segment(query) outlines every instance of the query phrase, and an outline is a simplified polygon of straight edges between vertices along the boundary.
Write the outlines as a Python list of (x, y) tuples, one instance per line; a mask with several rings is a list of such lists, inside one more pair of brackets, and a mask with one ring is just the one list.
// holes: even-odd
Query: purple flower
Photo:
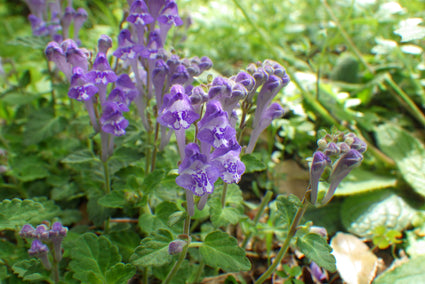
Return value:
[(131, 99), (124, 92), (124, 91), (119, 88), (114, 88), (110, 93), (108, 97), (108, 101), (111, 102), (115, 102), (114, 107), (116, 107), (117, 111), (124, 112), (128, 112), (129, 110), (129, 106), (131, 102)]
[(147, 0), (146, 3), (149, 9), (149, 11), (152, 17), (153, 17), (155, 21), (158, 17), (162, 8), (163, 8), (167, 1), (165, 0)]
[(321, 203), (326, 204), (332, 197), (341, 181), (351, 172), (351, 170), (360, 165), (363, 159), (363, 157), (361, 153), (354, 149), (352, 149), (341, 156), (334, 166), (329, 178), (330, 185), (326, 196), (322, 199)]
[(173, 24), (177, 26), (181, 25), (184, 23), (178, 15), (178, 8), (176, 3), (172, 0), (171, 0), (167, 2), (165, 6), (160, 13), (159, 18), (158, 16), (158, 21), (160, 28), (160, 34), (162, 42), (165, 43), (165, 41), (167, 34), (169, 30)]
[(168, 249), (168, 253), (171, 255), (173, 255), (180, 254), (185, 246), (187, 245), (187, 242), (182, 240), (178, 240), (180, 239), (176, 240), (175, 240), (169, 243)]
[(88, 55), (84, 49), (80, 49), (76, 43), (76, 42), (70, 39), (66, 39), (61, 43), (61, 47), (65, 54), (67, 61), (68, 62), (74, 67), (79, 67), (86, 72), (87, 72), (88, 68)]
[(158, 121), (160, 124), (176, 130), (189, 128), (192, 123), (199, 119), (199, 114), (195, 112), (184, 89), (182, 85), (172, 85), (170, 92), (171, 93), (164, 96), (164, 100), (161, 111), (158, 116)]
[(357, 137), (355, 137), (352, 144), (350, 145), (351, 149), (354, 149), (361, 153), (364, 153), (367, 149), (367, 144), (362, 140)]
[(98, 42), (98, 52), (100, 53), (107, 54), (107, 52), (112, 46), (112, 40), (109, 36), (102, 34), (99, 39)]
[(49, 270), (51, 269), (51, 265), (49, 260), (48, 258), (48, 254), (49, 250), (47, 246), (48, 245), (43, 244), (40, 240), (36, 239), (32, 241), (31, 247), (28, 251), (29, 255), (31, 256), (35, 256), (39, 258), (45, 268)]
[(326, 148), (324, 150), (324, 154), (328, 156), (338, 156), (340, 154), (340, 150), (337, 144), (336, 144), (332, 142), (328, 143)]
[(312, 261), (310, 265), (310, 268), (311, 274), (315, 280), (320, 281), (320, 283), (323, 283), (327, 278), (326, 272), (321, 268), (314, 262)]
[(113, 55), (123, 60), (132, 59), (133, 59), (137, 58), (141, 47), (137, 47), (133, 40), (131, 38), (131, 34), (129, 30), (125, 29), (123, 29), (118, 36), (118, 46), (117, 50), (114, 51)]
[(219, 100), (223, 97), (229, 97), (232, 91), (232, 86), (228, 79), (221, 77), (215, 77), (213, 81), (208, 93), (209, 98)]
[(108, 61), (105, 54), (103, 53), (98, 53), (95, 60), (93, 64), (93, 70), (88, 73), (90, 74), (94, 77), (94, 81), (96, 85), (106, 85), (109, 83), (115, 82), (117, 80), (117, 76), (114, 71), (112, 71)]
[(24, 0), (28, 6), (32, 14), (39, 18), (42, 18), (46, 10), (46, 1), (44, 0)]
[(219, 176), (219, 172), (217, 168), (208, 163), (206, 155), (201, 154), (198, 145), (194, 143), (191, 143), (186, 146), (185, 153), (185, 157), (179, 167), (179, 175), (176, 179), (176, 183), (180, 186), (184, 188), (194, 194), (198, 196), (202, 196), (206, 194), (211, 194), (214, 189), (214, 184)]
[(216, 149), (211, 155), (211, 164), (217, 168), (220, 173), (220, 177), (224, 182), (229, 184), (232, 183), (237, 183), (240, 181), (241, 177), (245, 171), (245, 165), (241, 162), (240, 157), (241, 147), (236, 144), (228, 148)]
[(130, 15), (126, 18), (127, 21), (136, 25), (144, 26), (153, 22), (154, 21), (153, 17), (149, 14), (148, 8), (144, 1), (140, 0), (135, 0), (132, 4), (130, 8)]
[(238, 83), (242, 84), (246, 89), (249, 93), (250, 92), (254, 89), (255, 83), (256, 83), (254, 78), (252, 76), (247, 73), (242, 71), (241, 73), (240, 71), (234, 79), (235, 82)]
[(76, 12), (73, 8), (68, 6), (69, 7), (66, 7), (63, 15), (61, 20), (63, 31), (64, 38), (69, 38), (69, 28), (76, 14)]
[(175, 70), (172, 75), (171, 73), (170, 80), (170, 85), (179, 84), (183, 85), (184, 84), (189, 80), (190, 76), (186, 68), (183, 64), (180, 64), (176, 66)]
[(49, 232), (49, 239), (52, 241), (54, 249), (54, 256), (56, 261), (59, 262), (62, 258), (62, 251), (61, 244), (63, 239), (66, 235), (68, 231), (68, 227), (63, 227), (61, 223), (60, 222), (56, 222), (52, 225), (52, 229)]
[(48, 31), (47, 26), (43, 19), (31, 14), (27, 17), (30, 22), (32, 30), (34, 36), (44, 36), (48, 35)]
[(28, 224), (25, 224), (22, 228), (19, 234), (22, 238), (32, 238), (36, 237), (34, 235), (35, 229), (32, 225)]
[(60, 45), (56, 42), (52, 41), (53, 42), (49, 42), (45, 50), (45, 54), (48, 60), (54, 62), (59, 70), (63, 72), (69, 81), (71, 81), (72, 71), (72, 66), (71, 64), (67, 62), (65, 54), (63, 50)]
[(123, 117), (121, 108), (119, 103), (115, 101), (111, 101), (108, 99), (102, 106), (103, 112), (100, 121), (102, 126), (102, 130), (107, 133), (113, 134), (115, 136), (121, 136), (125, 134), (125, 130), (130, 123)]
[(88, 16), (87, 12), (82, 8), (78, 8), (74, 16), (74, 40), (77, 41), (78, 41), (78, 33), (81, 28), (86, 20), (87, 20)]
[(211, 59), (206, 56), (205, 56), (201, 58), (200, 61), (199, 65), (198, 65), (201, 71), (202, 72), (206, 70), (209, 70), (213, 65), (213, 61), (212, 63)]
[(40, 225), (38, 225), (33, 233), (33, 236), (38, 239), (41, 240), (45, 241), (49, 240), (49, 236), (48, 227), (46, 225), (42, 224)]
[(205, 114), (198, 124), (199, 128), (199, 132), (197, 138), (201, 141), (207, 143), (217, 149), (220, 148), (227, 148), (237, 143), (236, 138), (236, 130), (231, 127), (229, 120), (228, 115), (222, 108), (220, 102), (214, 100), (208, 102), (206, 108)]
[(320, 179), (326, 167), (331, 165), (331, 160), (328, 156), (323, 153), (319, 151), (316, 151), (313, 156), (313, 160), (310, 167), (310, 187), (311, 191), (310, 200), (312, 204), (315, 204), (317, 200), (318, 192), (318, 187)]
[(71, 80), (71, 86), (68, 93), (69, 97), (78, 101), (87, 101), (91, 99), (98, 91), (98, 87), (94, 86), (94, 79), (93, 74), (89, 73), (85, 74), (82, 68), (76, 67), (73, 70), (73, 74)]
[(148, 39), (148, 43), (145, 48), (141, 51), (141, 56), (144, 58), (150, 59), (154, 59), (156, 54), (160, 48), (161, 49), (163, 46), (163, 44), (160, 37), (158, 32), (155, 30), (148, 34), (149, 35)]

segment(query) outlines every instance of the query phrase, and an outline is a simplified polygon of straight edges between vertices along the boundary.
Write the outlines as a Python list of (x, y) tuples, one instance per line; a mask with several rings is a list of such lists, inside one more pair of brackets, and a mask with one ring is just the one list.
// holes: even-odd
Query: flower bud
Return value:
[(319, 151), (316, 151), (313, 156), (313, 160), (310, 167), (310, 190), (311, 188), (310, 203), (315, 204), (317, 200), (318, 192), (318, 186), (320, 178), (324, 171), (327, 166), (331, 164), (331, 162), (330, 158), (323, 153)]
[(179, 254), (181, 253), (184, 247), (187, 243), (186, 241), (180, 240), (177, 240), (170, 242), (168, 248), (168, 252), (170, 255), (174, 255)]

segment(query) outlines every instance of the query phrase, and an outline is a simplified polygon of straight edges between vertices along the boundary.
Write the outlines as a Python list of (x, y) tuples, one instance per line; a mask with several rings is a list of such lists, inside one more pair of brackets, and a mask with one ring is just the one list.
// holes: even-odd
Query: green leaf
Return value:
[(296, 246), (311, 260), (321, 267), (331, 272), (336, 272), (336, 261), (335, 257), (331, 254), (332, 248), (328, 244), (325, 239), (317, 234), (309, 233), (297, 238)]
[(45, 268), (43, 266), (38, 260), (34, 259), (31, 259), (27, 260), (23, 260), (14, 264), (11, 269), (21, 278), (25, 281), (40, 281), (44, 280), (48, 282), (50, 282), (49, 272), (47, 272)]
[(219, 231), (214, 232), (210, 233), (206, 236), (205, 240), (200, 247), (200, 252), (206, 264), (212, 267), (216, 268), (220, 268), (228, 272), (231, 271), (247, 271), (251, 269), (251, 264), (249, 260), (246, 256), (244, 250), (238, 246), (236, 239), (230, 236), (226, 233)]
[(415, 191), (424, 196), (425, 196), (425, 173), (424, 169), (425, 161), (425, 147), (419, 140), (406, 131), (391, 124), (387, 124), (377, 127), (376, 134), (378, 144), (382, 151), (394, 160), (403, 177), (412, 187)]
[[(118, 248), (112, 244), (110, 240), (102, 236), (98, 237), (92, 233), (86, 233), (80, 236), (75, 242), (74, 248), (70, 251), (71, 257), (71, 261), (69, 267), (74, 273), (74, 278), (86, 283), (106, 283), (107, 272), (111, 270), (117, 263), (121, 261), (121, 257), (118, 252)], [(114, 272), (109, 272), (113, 276)]]
[(128, 283), (129, 279), (133, 277), (136, 272), (136, 268), (131, 264), (129, 264), (117, 263), (117, 264), (110, 268), (106, 273), (106, 282), (104, 283), (113, 284), (117, 284)]
[(416, 215), (416, 211), (407, 204), (402, 198), (388, 190), (378, 191), (365, 194), (357, 195), (346, 198), (343, 203), (341, 209), (341, 216), (343, 225), (346, 227), (347, 231), (362, 237), (371, 238), (377, 227), (382, 226), (386, 228), (401, 231), (409, 225), (412, 219)]
[(31, 114), (25, 127), (24, 136), (24, 141), (25, 145), (30, 145), (38, 143), (64, 130), (67, 122), (65, 118), (61, 116), (55, 116), (49, 111), (43, 109), (35, 113)]
[(289, 226), (291, 223), (298, 209), (302, 205), (300, 201), (296, 196), (291, 194), (290, 196), (279, 195), (276, 199), (277, 215), (282, 219), (283, 223)]
[(243, 198), (242, 193), (238, 185), (234, 184), (227, 185), (226, 203), (224, 208), (222, 208), (221, 199), (223, 188), (221, 187), (215, 190), (210, 199), (208, 203), (210, 207), (210, 215), (212, 222), (215, 227), (220, 227), (238, 223), (244, 217), (244, 209), (242, 205)]
[(149, 214), (144, 214), (139, 217), (139, 222), (140, 228), (143, 232), (150, 233), (156, 230), (161, 229), (171, 229), (177, 233), (181, 233), (182, 229), (182, 220), (176, 223), (172, 224), (172, 227), (168, 226), (170, 218), (176, 212), (181, 211), (174, 202), (164, 201), (158, 205), (155, 209), (155, 215)]
[(95, 160), (95, 157), (91, 151), (87, 149), (82, 149), (84, 150), (79, 150), (67, 156), (66, 158), (62, 159), (62, 162), (65, 163), (75, 164), (76, 163), (85, 163), (90, 162)]
[(374, 190), (392, 187), (396, 187), (397, 179), (393, 176), (386, 176), (378, 175), (370, 171), (366, 171), (359, 168), (356, 168), (342, 181), (338, 187), (338, 189), (335, 193), (335, 195), (343, 196), (367, 192)]
[(129, 230), (119, 231), (110, 233), (109, 237), (114, 244), (118, 246), (120, 254), (121, 254), (124, 262), (126, 262), (130, 257), (133, 253), (136, 247), (139, 245), (140, 241), (140, 236), (134, 230), (130, 229)]
[(424, 271), (425, 256), (420, 256), (410, 259), (409, 261), (402, 264), (398, 266), (393, 269), (389, 269), (383, 273), (377, 278), (372, 282), (375, 284), (385, 284), (389, 283), (394, 284), (401, 284), (422, 283), (425, 278), (425, 269)]
[(43, 220), (52, 218), (52, 215), (56, 213), (56, 208), (52, 213), (44, 207), (41, 203), (30, 200), (25, 200), (15, 199), (11, 200), (5, 199), (0, 204), (0, 230), (14, 230), (28, 223), (35, 224), (40, 224)]
[(168, 246), (171, 241), (173, 241), (173, 236), (170, 231), (164, 229), (160, 229), (157, 231), (153, 232), (148, 236), (142, 240), (140, 244), (136, 249), (130, 260), (134, 265), (146, 267), (153, 266), (159, 266), (164, 265), (172, 261), (172, 256), (168, 252)]
[(103, 206), (105, 207), (114, 208), (123, 208), (127, 203), (126, 197), (125, 196), (125, 192), (121, 190), (115, 190), (111, 192), (100, 198), (99, 197), (98, 203)]
[(421, 26), (418, 25), (424, 20), (420, 18), (410, 18), (408, 19), (403, 21), (400, 28), (394, 31), (394, 33), (399, 35), (402, 37), (401, 42), (406, 42), (414, 40), (421, 39), (425, 37), (425, 27)]
[(19, 87), (24, 88), (28, 86), (31, 81), (31, 74), (29, 70), (25, 70), (20, 78), (18, 83), (19, 85)]
[(45, 161), (40, 158), (36, 156), (26, 156), (20, 157), (12, 160), (12, 165), (11, 167), (19, 180), (26, 182), (44, 178), (49, 176), (48, 165)]
[(153, 191), (154, 190), (156, 186), (160, 184), (165, 175), (165, 171), (162, 169), (156, 169), (145, 177), (142, 186), (142, 188), (145, 193), (149, 193)]
[(246, 154), (241, 157), (241, 161), (244, 163), (246, 168), (245, 173), (251, 173), (257, 171), (261, 171), (266, 169), (266, 167), (265, 163), (256, 157), (255, 154)]

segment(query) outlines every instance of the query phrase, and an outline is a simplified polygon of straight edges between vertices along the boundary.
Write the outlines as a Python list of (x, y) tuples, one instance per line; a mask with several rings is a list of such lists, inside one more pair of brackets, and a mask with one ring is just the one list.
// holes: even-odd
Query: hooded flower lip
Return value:
[(129, 30), (127, 29), (122, 29), (118, 36), (118, 47), (113, 53), (113, 55), (123, 60), (132, 59), (133, 59), (137, 58), (139, 54), (142, 50), (143, 48), (139, 46), (137, 46), (131, 38), (131, 34)]
[(85, 101), (89, 100), (97, 93), (99, 89), (94, 85), (94, 77), (89, 74), (90, 73), (85, 74), (82, 68), (76, 67), (73, 70), (73, 74), (71, 78), (71, 86), (68, 93), (69, 97), (78, 101)]
[(178, 9), (177, 4), (173, 1), (172, 0), (167, 3), (160, 13), (159, 18), (158, 16), (158, 21), (160, 24), (173, 25), (173, 24), (177, 26), (181, 25), (184, 23), (178, 15)]
[(127, 21), (136, 25), (141, 25), (143, 26), (151, 23), (155, 20), (154, 19), (150, 14), (147, 6), (144, 1), (139, 0), (135, 0), (131, 5), (130, 10), (130, 15), (126, 18)]
[(202, 196), (206, 194), (212, 194), (214, 189), (214, 184), (219, 176), (219, 171), (213, 166), (207, 162), (207, 157), (201, 153), (198, 145), (194, 143), (191, 143), (186, 146), (185, 153), (185, 157), (181, 164), (179, 168), (179, 175), (176, 179), (176, 183), (187, 190), (198, 196)]
[(221, 77), (216, 77), (213, 81), (211, 86), (208, 92), (208, 95), (210, 99), (214, 99), (219, 100), (223, 97), (229, 97), (232, 91), (232, 87), (228, 79)]
[(323, 153), (319, 151), (318, 151), (314, 153), (313, 158), (310, 169), (310, 187), (311, 191), (310, 200), (312, 204), (315, 204), (317, 200), (318, 192), (318, 187), (320, 179), (326, 167), (331, 165), (331, 160), (328, 156)]
[(239, 158), (241, 150), (240, 146), (235, 144), (228, 148), (216, 149), (211, 155), (211, 164), (216, 167), (219, 171), (220, 177), (224, 182), (229, 184), (233, 183), (237, 183), (240, 181), (241, 177), (245, 171), (245, 166), (243, 162)]
[(207, 102), (206, 111), (203, 117), (198, 124), (199, 128), (199, 132), (197, 137), (200, 141), (205, 142), (209, 144), (215, 148), (226, 148), (231, 146), (237, 144), (236, 137), (236, 130), (231, 127), (228, 116), (227, 112), (223, 110), (220, 102), (215, 100)]
[(158, 121), (160, 124), (176, 130), (189, 128), (192, 123), (199, 119), (199, 114), (195, 112), (191, 104), (183, 86), (179, 85), (173, 85), (170, 90), (170, 94), (165, 95), (163, 105), (158, 117)]
[(100, 53), (107, 54), (107, 52), (112, 46), (112, 40), (109, 36), (102, 34), (99, 39), (98, 42), (98, 52)]
[(129, 124), (129, 123), (123, 116), (121, 112), (119, 107), (116, 102), (110, 102), (106, 102), (103, 106), (103, 113), (100, 119), (102, 126), (102, 130), (107, 133), (113, 134), (115, 136), (121, 136), (125, 134), (125, 130)]
[(114, 71), (112, 71), (108, 61), (105, 54), (103, 53), (98, 53), (95, 60), (93, 64), (93, 70), (89, 72), (89, 76), (93, 76), (95, 84), (100, 85), (106, 85), (109, 83), (115, 82), (118, 78)]

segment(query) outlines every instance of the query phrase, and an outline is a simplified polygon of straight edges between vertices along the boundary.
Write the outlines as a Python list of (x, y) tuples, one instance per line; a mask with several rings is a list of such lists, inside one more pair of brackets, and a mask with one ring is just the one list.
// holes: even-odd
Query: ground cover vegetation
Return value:
[(28, 0), (0, 2), (2, 20), (0, 55), (0, 283), (382, 283), (421, 283), (425, 258), (425, 113), (425, 58), (423, 50), (425, 35), (423, 1), (277, 1), (95, 0), (91, 1)]

